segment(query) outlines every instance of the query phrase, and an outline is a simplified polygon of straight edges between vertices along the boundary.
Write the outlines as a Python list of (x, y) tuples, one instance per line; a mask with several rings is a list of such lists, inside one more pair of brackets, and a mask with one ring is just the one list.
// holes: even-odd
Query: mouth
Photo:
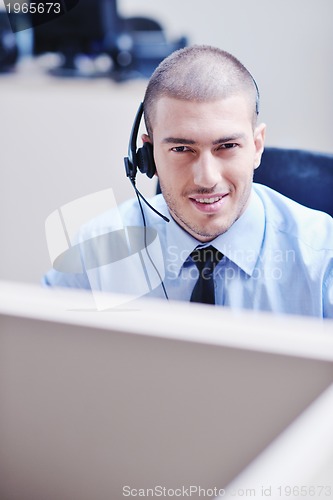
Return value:
[(213, 196), (194, 196), (190, 197), (190, 200), (194, 206), (202, 212), (207, 213), (216, 213), (221, 208), (224, 203), (228, 193), (226, 194), (217, 194)]
[(198, 203), (205, 204), (211, 204), (215, 203), (219, 201), (224, 197), (222, 196), (214, 196), (216, 197), (198, 198), (193, 198), (194, 201)]

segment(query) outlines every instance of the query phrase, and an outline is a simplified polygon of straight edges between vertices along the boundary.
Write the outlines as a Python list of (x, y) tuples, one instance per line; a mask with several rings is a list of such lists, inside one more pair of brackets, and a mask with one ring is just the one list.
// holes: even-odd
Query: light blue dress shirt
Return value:
[(249, 205), (246, 210), (228, 231), (205, 245), (201, 243), (181, 228), (170, 216), (162, 195), (157, 195), (150, 201), (157, 210), (171, 219), (167, 223), (143, 204), (147, 230), (143, 230), (143, 221), (137, 199), (130, 200), (121, 205), (118, 210), (105, 213), (91, 221), (82, 228), (78, 236), (82, 272), (64, 272), (53, 269), (44, 277), (44, 284), (51, 286), (63, 286), (129, 294), (135, 298), (145, 296), (189, 301), (199, 272), (189, 256), (196, 246), (214, 245), (224, 256), (214, 270), (216, 304), (230, 307), (333, 318), (333, 220), (329, 215), (303, 207), (269, 188), (258, 184), (254, 184)]

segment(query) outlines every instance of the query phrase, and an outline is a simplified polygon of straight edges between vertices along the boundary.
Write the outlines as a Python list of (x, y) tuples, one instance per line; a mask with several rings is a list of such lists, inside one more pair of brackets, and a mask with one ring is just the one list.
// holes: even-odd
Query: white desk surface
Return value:
[(93, 298), (89, 292), (63, 289), (46, 289), (39, 286), (0, 281), (0, 313), (72, 323), (77, 324), (95, 326), (102, 329), (113, 329), (147, 335), (225, 345), (307, 357), (314, 359), (333, 360), (333, 321), (287, 315), (276, 315), (269, 313), (256, 313), (249, 311), (232, 311), (227, 309), (179, 302), (175, 301), (171, 303), (157, 299), (130, 301), (122, 307), (103, 311), (96, 310)]

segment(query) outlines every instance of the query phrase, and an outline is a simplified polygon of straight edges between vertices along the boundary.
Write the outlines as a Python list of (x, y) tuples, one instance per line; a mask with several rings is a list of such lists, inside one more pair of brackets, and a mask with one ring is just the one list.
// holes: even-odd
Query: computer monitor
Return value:
[(116, 0), (79, 0), (76, 6), (62, 15), (46, 22), (49, 18), (47, 13), (38, 14), (33, 14), (34, 18), (34, 54), (39, 55), (48, 52), (54, 52), (62, 54), (65, 60), (58, 72), (63, 75), (79, 73), (75, 64), (75, 57), (80, 54), (93, 55), (97, 55), (105, 52), (111, 43), (112, 36), (119, 31), (119, 26), (120, 20), (117, 10), (117, 4)]
[[(122, 307), (96, 312), (90, 294), (53, 289), (45, 290), (26, 285), (3, 283), (0, 289), (0, 498), (22, 500), (92, 500), (121, 499), (127, 496), (143, 496), (141, 492), (155, 492), (155, 498), (165, 489), (175, 496), (192, 486), (192, 499), (217, 496), (281, 434), (333, 384), (332, 322), (325, 323), (306, 318), (282, 317), (267, 314), (237, 313), (220, 307), (152, 301), (129, 302)], [(331, 426), (332, 412), (325, 412)], [(316, 454), (309, 458), (316, 462), (320, 457)]]

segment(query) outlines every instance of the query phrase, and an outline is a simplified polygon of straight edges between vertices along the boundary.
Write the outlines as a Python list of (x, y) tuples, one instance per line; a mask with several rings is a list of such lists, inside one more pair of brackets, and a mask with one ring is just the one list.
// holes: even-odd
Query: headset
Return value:
[[(124, 158), (125, 169), (127, 177), (130, 179), (137, 196), (141, 198), (151, 209), (166, 221), (169, 222), (169, 219), (152, 207), (138, 190), (136, 187), (136, 177), (138, 169), (143, 174), (144, 174), (151, 178), (156, 174), (156, 167), (153, 154), (153, 145), (149, 142), (144, 142), (142, 147), (137, 149), (137, 139), (140, 125), (144, 110), (143, 102), (141, 102), (135, 117), (130, 136), (128, 147), (128, 156)], [(250, 74), (256, 93), (256, 103), (255, 107), (257, 116), (259, 113), (259, 109), (260, 97), (258, 85), (252, 75)]]
[(167, 222), (171, 221), (168, 218), (159, 212), (147, 201), (136, 187), (136, 180), (137, 170), (151, 178), (156, 174), (156, 167), (153, 155), (153, 147), (151, 143), (145, 142), (142, 147), (137, 149), (137, 137), (143, 113), (143, 103), (141, 102), (135, 117), (130, 136), (128, 148), (128, 156), (124, 158), (125, 169), (127, 177), (129, 178), (131, 182), (140, 203), (140, 197), (146, 204), (146, 205), (164, 220)]
[(135, 191), (138, 201), (143, 221), (145, 246), (147, 256), (155, 270), (161, 284), (165, 298), (169, 299), (163, 280), (157, 267), (151, 257), (148, 250), (146, 228), (147, 230), (146, 219), (141, 202), (141, 198), (145, 202), (147, 206), (165, 221), (170, 222), (168, 218), (159, 212), (147, 201), (136, 187), (136, 178), (137, 170), (151, 178), (153, 177), (156, 172), (156, 168), (153, 156), (153, 147), (151, 143), (145, 142), (141, 148), (137, 149), (137, 137), (143, 113), (143, 103), (141, 102), (134, 120), (130, 136), (128, 148), (128, 156), (124, 158), (125, 169), (127, 177), (129, 178)]
[(135, 182), (137, 170), (151, 178), (156, 174), (156, 167), (153, 155), (153, 147), (151, 143), (145, 142), (141, 148), (137, 149), (137, 137), (143, 113), (143, 103), (140, 103), (132, 128), (129, 141), (128, 150), (128, 156), (124, 158), (125, 168), (127, 177), (129, 177), (132, 183)]

